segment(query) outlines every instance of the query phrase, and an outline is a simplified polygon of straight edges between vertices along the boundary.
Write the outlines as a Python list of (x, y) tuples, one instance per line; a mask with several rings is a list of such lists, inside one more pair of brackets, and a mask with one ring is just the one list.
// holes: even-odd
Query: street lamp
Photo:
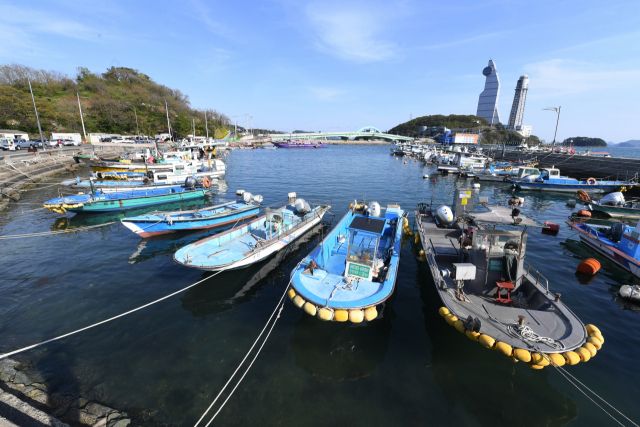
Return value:
[(557, 120), (556, 127), (552, 144), (555, 145), (557, 133), (557, 130), (559, 121), (561, 106), (559, 107), (547, 107), (542, 110), (546, 110), (553, 111), (557, 112)]

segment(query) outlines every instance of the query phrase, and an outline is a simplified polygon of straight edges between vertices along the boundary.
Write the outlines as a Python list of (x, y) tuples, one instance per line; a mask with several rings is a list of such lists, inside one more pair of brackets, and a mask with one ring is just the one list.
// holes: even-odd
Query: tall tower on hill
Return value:
[(482, 74), (486, 77), (484, 91), (480, 94), (476, 116), (486, 119), (489, 124), (496, 125), (500, 123), (500, 119), (498, 109), (498, 103), (500, 88), (500, 82), (499, 80), (496, 65), (491, 58), (488, 63), (488, 66), (483, 69)]
[(516, 88), (508, 124), (508, 129), (513, 130), (520, 130), (522, 127), (525, 105), (529, 82), (529, 79), (527, 75), (522, 75), (518, 80)]

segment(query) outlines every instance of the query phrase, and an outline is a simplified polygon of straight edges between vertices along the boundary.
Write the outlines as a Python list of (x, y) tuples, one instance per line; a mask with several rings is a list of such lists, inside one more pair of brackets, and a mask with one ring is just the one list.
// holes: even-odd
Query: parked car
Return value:
[(63, 140), (63, 145), (66, 146), (80, 146), (81, 144), (82, 143), (74, 140), (66, 139), (68, 140)]
[[(29, 149), (35, 148), (39, 148), (43, 147), (42, 141), (39, 139), (33, 139), (35, 140), (30, 140)], [(47, 141), (46, 139), (45, 142)]]

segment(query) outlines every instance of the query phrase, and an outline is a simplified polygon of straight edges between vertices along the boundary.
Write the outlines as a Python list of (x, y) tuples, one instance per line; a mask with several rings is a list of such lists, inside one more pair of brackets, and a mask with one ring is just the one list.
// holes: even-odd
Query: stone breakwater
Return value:
[(18, 425), (24, 427), (34, 426), (71, 427), (126, 427), (131, 425), (131, 419), (127, 414), (75, 395), (51, 393), (43, 376), (39, 371), (24, 369), (23, 365), (12, 359), (0, 359), (0, 426), (11, 426)]

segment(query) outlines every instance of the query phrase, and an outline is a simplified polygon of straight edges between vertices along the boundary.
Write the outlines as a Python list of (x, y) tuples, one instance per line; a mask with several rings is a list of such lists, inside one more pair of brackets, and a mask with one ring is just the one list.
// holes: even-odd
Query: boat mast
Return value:
[(207, 115), (206, 110), (204, 114), (205, 118), (205, 122), (206, 134), (206, 139), (208, 140), (209, 136), (208, 138), (208, 130)]
[(28, 79), (30, 91), (32, 98), (37, 124), (42, 144), (43, 148), (43, 151), (46, 151), (46, 145), (44, 140), (38, 115), (35, 100), (30, 82)]
[(79, 92), (77, 92), (77, 96), (79, 108), (80, 116), (83, 129), (84, 139), (85, 137), (85, 143), (87, 139), (85, 127), (83, 119), (83, 115), (79, 96)]
[(168, 127), (168, 131), (170, 136), (171, 141), (172, 140), (172, 136), (170, 124), (169, 117), (167, 102), (166, 100), (165, 102), (165, 106), (167, 118)]

